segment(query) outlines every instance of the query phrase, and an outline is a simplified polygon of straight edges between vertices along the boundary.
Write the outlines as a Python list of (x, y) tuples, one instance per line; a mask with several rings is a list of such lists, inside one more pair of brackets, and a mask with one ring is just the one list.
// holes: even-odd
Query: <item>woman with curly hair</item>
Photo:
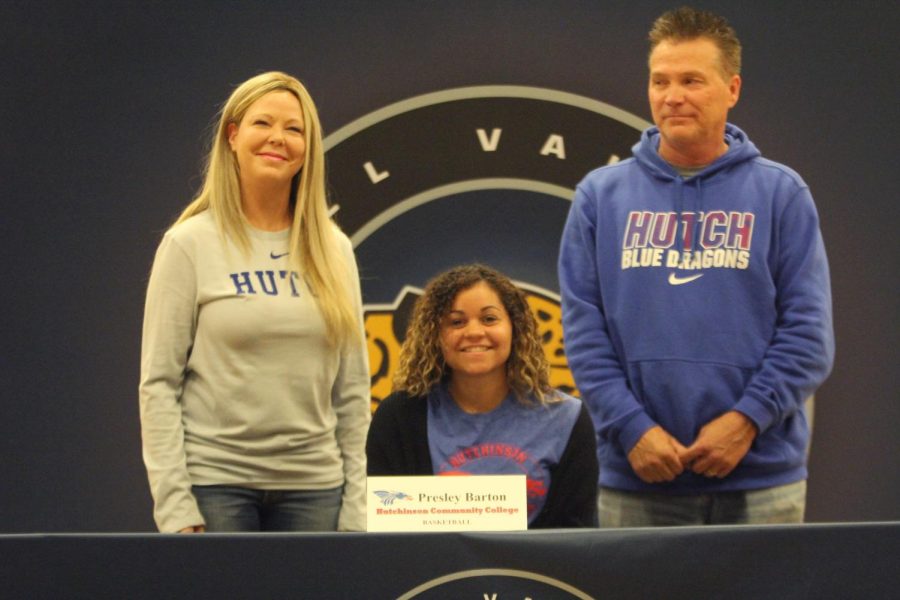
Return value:
[(536, 322), (521, 291), (504, 275), (482, 264), (455, 267), (431, 280), (415, 306), (394, 379), (394, 392), (381, 403), (373, 418), (367, 441), (368, 475), (526, 474), (529, 528), (596, 527), (596, 484), (598, 473), (594, 428), (582, 402), (550, 388), (547, 362), (537, 332)]

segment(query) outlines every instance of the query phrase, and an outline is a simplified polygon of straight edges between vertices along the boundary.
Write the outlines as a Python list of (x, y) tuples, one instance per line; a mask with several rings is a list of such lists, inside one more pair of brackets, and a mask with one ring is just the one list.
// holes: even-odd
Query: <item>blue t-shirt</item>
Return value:
[(561, 393), (561, 401), (542, 405), (526, 406), (517, 401), (512, 391), (497, 408), (488, 413), (470, 414), (463, 411), (452, 398), (446, 386), (442, 385), (434, 388), (428, 397), (427, 430), (430, 454), (435, 474), (491, 474), (496, 475), (525, 474), (527, 483), (528, 521), (532, 522), (544, 506), (550, 483), (551, 470), (558, 464), (567, 444), (580, 411), (580, 401)]

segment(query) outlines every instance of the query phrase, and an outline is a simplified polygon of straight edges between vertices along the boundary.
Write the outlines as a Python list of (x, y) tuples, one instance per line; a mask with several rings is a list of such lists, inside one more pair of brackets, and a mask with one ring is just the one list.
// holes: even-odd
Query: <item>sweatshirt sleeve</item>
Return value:
[(367, 468), (368, 475), (381, 476), (410, 475), (414, 474), (405, 460), (409, 458), (404, 451), (407, 438), (407, 428), (414, 426), (405, 420), (403, 406), (408, 399), (395, 391), (381, 402), (373, 415), (366, 442)]
[(205, 524), (191, 490), (191, 484), (186, 465), (180, 396), (188, 357), (193, 343), (196, 319), (196, 275), (191, 259), (168, 234), (158, 248), (148, 284), (143, 327), (139, 395), (143, 457), (154, 502), (154, 518), (160, 532), (176, 532), (185, 527)]
[(824, 380), (832, 368), (834, 356), (834, 341), (829, 270), (816, 210), (808, 189), (805, 185), (784, 206), (774, 232), (776, 238), (770, 260), (776, 291), (777, 320), (774, 335), (758, 369), (750, 380), (735, 408), (753, 421), (760, 433), (781, 422), (801, 409), (805, 400)]
[(433, 475), (428, 439), (427, 420), (427, 397), (410, 397), (404, 392), (394, 392), (380, 403), (373, 416), (366, 445), (368, 474), (375, 476), (407, 475)]
[(397, 475), (403, 473), (398, 473), (396, 462), (391, 460), (391, 439), (393, 439), (396, 421), (393, 414), (393, 403), (387, 403), (390, 396), (381, 402), (373, 415), (366, 442), (367, 474), (374, 476)]
[(366, 467), (365, 444), (371, 415), (370, 406), (370, 380), (362, 310), (361, 292), (358, 271), (348, 239), (342, 239), (346, 246), (349, 280), (348, 288), (352, 290), (354, 306), (359, 318), (360, 334), (356, 339), (350, 341), (342, 351), (340, 368), (332, 390), (332, 405), (337, 418), (336, 439), (342, 456), (344, 477), (344, 488), (338, 526), (338, 531), (366, 531), (365, 501), (366, 479)]
[(597, 505), (597, 484), (599, 471), (597, 458), (596, 435), (591, 419), (583, 403), (579, 402), (579, 413), (560, 461), (551, 475), (551, 481), (545, 508), (535, 521), (531, 528), (598, 527)]
[(609, 331), (603, 308), (597, 260), (597, 220), (594, 198), (583, 187), (579, 186), (563, 232), (558, 266), (562, 305), (565, 350), (569, 366), (599, 434), (605, 438), (615, 441), (628, 453), (647, 430), (656, 424), (633, 395)]

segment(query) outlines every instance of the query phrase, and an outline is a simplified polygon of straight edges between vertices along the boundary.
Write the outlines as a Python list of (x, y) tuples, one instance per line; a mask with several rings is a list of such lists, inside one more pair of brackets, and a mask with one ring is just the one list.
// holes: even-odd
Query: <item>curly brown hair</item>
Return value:
[(424, 396), (437, 385), (451, 377), (451, 369), (445, 364), (440, 343), (441, 321), (450, 310), (456, 295), (483, 281), (496, 292), (511, 320), (512, 330), (511, 352), (506, 365), (508, 383), (519, 401), (525, 404), (553, 402), (559, 399), (549, 384), (549, 366), (538, 335), (537, 324), (522, 291), (517, 288), (509, 278), (492, 268), (481, 264), (471, 264), (454, 267), (429, 281), (422, 296), (416, 302), (404, 342), (401, 349), (398, 368), (393, 378), (394, 391), (403, 391), (413, 396)]

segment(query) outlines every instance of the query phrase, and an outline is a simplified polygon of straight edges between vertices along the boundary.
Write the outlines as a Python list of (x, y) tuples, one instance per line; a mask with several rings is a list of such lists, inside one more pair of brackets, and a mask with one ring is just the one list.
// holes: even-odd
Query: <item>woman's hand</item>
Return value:
[(205, 525), (195, 525), (193, 526), (189, 526), (182, 529), (177, 532), (181, 534), (192, 533), (201, 533), (205, 532)]

